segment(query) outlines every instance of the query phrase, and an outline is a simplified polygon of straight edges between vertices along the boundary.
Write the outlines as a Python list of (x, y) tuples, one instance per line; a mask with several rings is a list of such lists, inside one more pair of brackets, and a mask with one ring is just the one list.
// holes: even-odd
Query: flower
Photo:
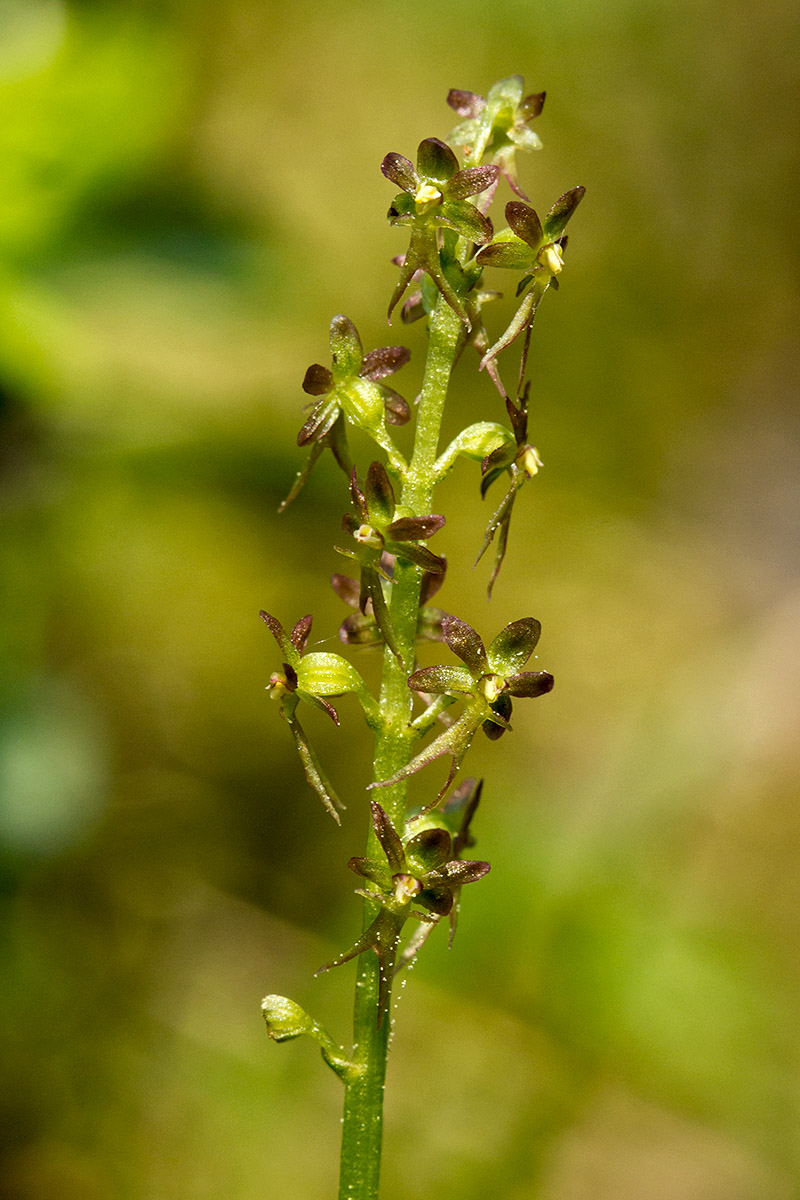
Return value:
[[(350, 949), (319, 968), (316, 975), (344, 963), (370, 949), (375, 951), (380, 961), (378, 1028), (388, 1011), (390, 989), (400, 936), (405, 921), (411, 916), (428, 923), (450, 914), (454, 906), (456, 893), (461, 886), (480, 879), (490, 871), (490, 863), (453, 858), (453, 840), (449, 831), (441, 826), (428, 827), (403, 841), (381, 805), (373, 800), (371, 807), (373, 828), (386, 860), (361, 857), (350, 858), (348, 867), (374, 886), (370, 890), (358, 889), (356, 893), (381, 905), (380, 911), (367, 929)], [(425, 912), (414, 911), (412, 904), (419, 904)]]
[(343, 529), (352, 536), (356, 544), (356, 549), (336, 548), (338, 552), (358, 562), (361, 568), (359, 607), (363, 615), (370, 600), (376, 623), (384, 639), (399, 659), (400, 653), (394, 635), (381, 582), (382, 578), (392, 581), (382, 564), (383, 555), (387, 553), (402, 561), (413, 563), (425, 572), (442, 575), (447, 563), (420, 543), (438, 531), (445, 523), (445, 516), (434, 514), (419, 516), (397, 516), (393, 487), (384, 466), (376, 461), (370, 464), (364, 489), (359, 486), (355, 469), (352, 473), (350, 489), (356, 515), (346, 514), (343, 519)]
[(511, 484), (486, 529), (482, 545), (476, 560), (476, 564), (487, 550), (498, 530), (499, 534), (494, 565), (488, 586), (488, 593), (490, 597), (505, 556), (512, 512), (517, 493), (521, 486), (536, 474), (543, 464), (535, 447), (527, 442), (528, 415), (527, 410), (529, 387), (527, 383), (518, 406), (506, 396), (506, 406), (511, 422), (514, 435), (513, 443), (505, 441), (484, 457), (481, 464), (482, 475), (481, 494), (484, 498), (488, 487), (506, 470), (511, 478)]
[[(438, 138), (427, 138), (419, 144), (416, 167), (401, 154), (387, 153), (381, 165), (382, 173), (401, 190), (389, 208), (388, 217), (391, 224), (410, 226), (411, 240), (388, 309), (389, 317), (417, 271), (421, 270), (429, 275), (438, 289), (468, 328), (469, 318), (463, 302), (446, 273), (441, 260), (437, 235), (440, 228), (448, 229), (478, 245), (485, 245), (492, 237), (492, 223), (468, 198), (484, 191), (497, 181), (498, 167), (490, 165), (459, 169), (458, 161), (452, 149)], [(462, 287), (470, 287), (475, 280), (470, 277), (458, 281)]]
[(283, 671), (271, 674), (268, 689), (273, 699), (279, 700), (281, 715), (290, 727), (308, 781), (335, 820), (340, 823), (337, 809), (345, 808), (326, 776), (311, 745), (296, 715), (298, 705), (303, 702), (324, 712), (338, 725), (338, 713), (328, 698), (355, 692), (369, 725), (374, 728), (379, 720), (377, 705), (358, 671), (341, 656), (325, 652), (305, 653), (314, 618), (310, 615), (302, 617), (288, 634), (277, 618), (262, 610), (260, 614), (284, 654)]
[(385, 429), (385, 422), (395, 425), (405, 424), (411, 415), (409, 405), (398, 393), (381, 381), (401, 368), (410, 358), (410, 351), (402, 346), (382, 347), (364, 354), (360, 338), (352, 321), (341, 313), (333, 318), (330, 327), (331, 369), (315, 362), (306, 370), (302, 385), (304, 391), (316, 399), (297, 437), (299, 447), (311, 446), (311, 455), (305, 468), (300, 472), (290, 493), (281, 506), (280, 512), (296, 497), (325, 446), (330, 448), (342, 469), (349, 475), (351, 469), (346, 433), (345, 420), (367, 431), (389, 454), (391, 459), (400, 462), (400, 457)]
[[(549, 286), (558, 287), (557, 277), (563, 268), (563, 251), (568, 241), (563, 232), (575, 209), (585, 194), (585, 187), (577, 186), (564, 193), (551, 208), (542, 223), (533, 208), (519, 201), (508, 202), (505, 211), (508, 227), (498, 232), (490, 244), (482, 248), (477, 257), (479, 265), (522, 270), (524, 274), (517, 290), (517, 296), (527, 292), (515, 316), (505, 332), (483, 356), (481, 368), (485, 367), (525, 329), (529, 337), (532, 321), (539, 303)], [(527, 340), (520, 377), (524, 378)]]
[(449, 614), (443, 618), (444, 641), (461, 660), (464, 666), (434, 666), (418, 669), (409, 676), (408, 684), (413, 690), (430, 695), (465, 700), (465, 707), (460, 717), (439, 735), (404, 768), (388, 779), (368, 785), (372, 787), (390, 786), (409, 776), (440, 757), (450, 754), (451, 768), (446, 782), (426, 811), (436, 806), (446, 794), (479, 726), (492, 741), (511, 728), (512, 698), (532, 698), (552, 691), (554, 678), (546, 671), (531, 672), (522, 670), (539, 640), (541, 624), (533, 617), (522, 618), (509, 624), (496, 636), (487, 649), (477, 632), (465, 622)]
[[(383, 645), (384, 639), (373, 613), (371, 601), (367, 604), (365, 613), (360, 612), (361, 592), (360, 582), (348, 576), (336, 573), (331, 578), (331, 586), (336, 593), (353, 611), (342, 623), (339, 630), (340, 640), (346, 644), (364, 647)], [(420, 606), (418, 614), (417, 639), (425, 641), (442, 641), (442, 629), (443, 611), (428, 604), (429, 600), (439, 591), (444, 579), (444, 574), (425, 571), (421, 583)], [(383, 577), (391, 577), (394, 565), (393, 557), (385, 553), (381, 559), (380, 567)]]
[[(452, 851), (454, 859), (460, 859), (462, 850), (473, 846), (476, 842), (470, 831), (471, 822), (479, 804), (484, 781), (470, 778), (463, 781), (453, 792), (436, 815), (434, 820), (443, 822), (452, 837)], [(395, 968), (395, 973), (413, 961), (435, 926), (434, 922), (426, 921), (420, 925), (399, 956)], [(454, 902), (449, 913), (449, 945), (451, 948), (456, 932), (460, 898), (460, 887), (453, 887)], [(429, 828), (434, 816), (430, 814), (419, 814), (406, 821), (406, 831), (408, 835)]]
[(523, 77), (516, 75), (499, 82), (491, 88), (486, 99), (468, 91), (453, 89), (448, 94), (447, 101), (457, 114), (465, 119), (449, 134), (448, 141), (455, 146), (464, 146), (467, 161), (479, 163), (488, 158), (497, 165), (515, 193), (523, 199), (527, 198), (518, 181), (515, 163), (516, 150), (531, 151), (541, 148), (542, 144), (531, 123), (541, 113), (545, 98), (545, 92), (531, 94), (523, 98)]

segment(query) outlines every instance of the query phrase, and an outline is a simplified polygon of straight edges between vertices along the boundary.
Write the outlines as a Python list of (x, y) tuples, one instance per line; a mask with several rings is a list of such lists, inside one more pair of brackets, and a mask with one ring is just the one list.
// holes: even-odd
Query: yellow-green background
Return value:
[[(321, 1200), (334, 1195), (341, 1088), (311, 1043), (268, 1044), (258, 1010), (265, 992), (289, 993), (345, 1040), (353, 966), (314, 981), (312, 971), (353, 939), (360, 918), (346, 861), (363, 846), (368, 755), (353, 705), (342, 703), (342, 729), (308, 719), (330, 772), (350, 804), (339, 831), (305, 784), (288, 735), (264, 689), (278, 651), (256, 613), (264, 606), (288, 623), (313, 610), (316, 635), (331, 649), (344, 610), (325, 582), (343, 564), (331, 550), (346, 503), (343, 478), (326, 459), (291, 511), (275, 516), (297, 468), (304, 368), (326, 358), (329, 318), (346, 311), (370, 347), (406, 338), (415, 356), (397, 386), (413, 397), (423, 354), (422, 327), (387, 329), (383, 316), (404, 236), (384, 222), (392, 190), (377, 168), (384, 154), (449, 131), (448, 88), (481, 91), (513, 71), (549, 96), (538, 126), (546, 148), (520, 167), (537, 206), (582, 182), (561, 292), (546, 298), (534, 335), (531, 433), (547, 466), (519, 499), (505, 571), (487, 604), (487, 564), (470, 568), (490, 506), (479, 501), (475, 465), (460, 467), (440, 497), (450, 525), (435, 541), (452, 563), (442, 602), (490, 636), (510, 619), (533, 613), (544, 624), (538, 662), (558, 678), (552, 696), (518, 706), (514, 737), (476, 745), (470, 769), (487, 777), (476, 852), (494, 864), (490, 878), (465, 893), (459, 937), (449, 954), (440, 930), (400, 994), (387, 1100), (384, 1200), (628, 1200), (791, 1200), (800, 1186), (798, 997), (800, 640), (797, 239), (798, 9), (786, 0), (537, 0), (274, 3), (270, 0), (3, 0), (0, 4), (0, 293), (2, 673), (2, 1161), (0, 1195), (13, 1200)], [(470, 353), (456, 373), (449, 427), (503, 415), (499, 400)]]

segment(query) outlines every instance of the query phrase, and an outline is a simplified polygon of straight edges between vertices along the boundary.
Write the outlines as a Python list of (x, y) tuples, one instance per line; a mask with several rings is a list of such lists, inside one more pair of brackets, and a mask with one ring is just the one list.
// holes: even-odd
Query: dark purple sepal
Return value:
[(475, 678), (489, 672), (489, 665), (483, 641), (473, 627), (456, 617), (448, 614), (443, 620), (443, 631), (445, 640), (450, 649), (462, 660)]
[(519, 201), (510, 201), (506, 206), (505, 213), (508, 223), (514, 233), (532, 249), (538, 251), (544, 239), (544, 233), (541, 221), (536, 212), (533, 208)]
[(391, 522), (386, 529), (386, 534), (391, 540), (404, 542), (424, 540), (431, 537), (443, 527), (446, 522), (444, 515), (430, 514), (425, 516), (413, 517), (403, 517)]
[(410, 419), (411, 411), (409, 404), (402, 396), (393, 389), (383, 384), (381, 388), (384, 402), (385, 418), (388, 424), (395, 426), (405, 425)]
[(313, 622), (313, 616), (309, 614), (300, 619), (293, 628), (290, 634), (290, 639), (292, 644), (299, 654), (303, 654), (306, 648)]
[(372, 822), (375, 833), (386, 855), (392, 875), (405, 872), (406, 866), (403, 845), (401, 840), (384, 809), (377, 801), (371, 801), (370, 805)]
[(456, 859), (448, 862), (434, 872), (432, 878), (440, 881), (443, 886), (453, 887), (465, 885), (483, 878), (491, 870), (489, 862)]
[(377, 526), (382, 530), (391, 522), (394, 515), (395, 503), (394, 491), (387, 472), (383, 464), (373, 460), (368, 469), (364, 490), (364, 495), (369, 521)]
[(393, 346), (389, 347), (382, 347), (369, 352), (364, 356), (361, 376), (374, 382), (381, 380), (401, 369), (410, 359), (411, 353), (407, 348), (400, 346)]
[(398, 153), (392, 152), (386, 155), (381, 164), (381, 170), (384, 176), (405, 192), (414, 193), (419, 185), (419, 178), (413, 164), (406, 158)]
[(316, 362), (307, 368), (302, 384), (302, 388), (307, 394), (316, 396), (326, 394), (332, 390), (334, 382), (330, 369)]
[(461, 118), (475, 118), (484, 109), (486, 102), (484, 98), (470, 91), (457, 89), (450, 89), (447, 98), (447, 103)]
[(496, 185), (499, 173), (499, 168), (493, 164), (462, 169), (447, 185), (446, 194), (447, 201), (461, 201), (485, 191), (491, 186)]
[(554, 685), (554, 677), (546, 671), (520, 672), (507, 678), (507, 686), (509, 694), (516, 697), (536, 697), (550, 692)]

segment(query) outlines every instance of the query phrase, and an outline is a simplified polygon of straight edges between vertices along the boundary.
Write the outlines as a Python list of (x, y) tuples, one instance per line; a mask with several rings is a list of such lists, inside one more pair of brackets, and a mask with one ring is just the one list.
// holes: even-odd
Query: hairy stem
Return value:
[[(353, 1061), (358, 1069), (346, 1084), (341, 1157), (339, 1200), (378, 1200), (383, 1116), (383, 1097), (391, 1019), (389, 1015), (378, 1026), (380, 966), (376, 955), (369, 953), (360, 955), (355, 992)], [(406, 683), (414, 665), (421, 573), (415, 566), (398, 562), (391, 591), (390, 616), (403, 664), (387, 649), (384, 653), (380, 708), (384, 724), (376, 739), (373, 780), (388, 779), (409, 763), (416, 734), (410, 728), (412, 694)], [(401, 501), (408, 515), (423, 515), (432, 511), (434, 472), (444, 404), (462, 330), (460, 319), (441, 297), (430, 320), (429, 342), (413, 450)], [(381, 803), (393, 824), (402, 831), (405, 819), (407, 780), (381, 790)], [(383, 853), (372, 830), (366, 854), (373, 857)], [(365, 901), (364, 929), (377, 913), (375, 904)]]

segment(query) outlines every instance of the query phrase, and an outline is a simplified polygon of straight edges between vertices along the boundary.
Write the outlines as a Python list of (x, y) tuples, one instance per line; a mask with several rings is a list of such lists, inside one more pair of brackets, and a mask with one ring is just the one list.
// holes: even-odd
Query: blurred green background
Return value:
[[(449, 87), (481, 91), (515, 71), (549, 97), (538, 126), (545, 150), (521, 163), (522, 178), (539, 210), (578, 182), (588, 193), (573, 223), (562, 290), (545, 301), (533, 337), (532, 435), (547, 466), (519, 499), (506, 567), (488, 604), (488, 566), (470, 567), (487, 517), (469, 464), (441, 491), (451, 572), (441, 601), (488, 635), (528, 612), (544, 624), (538, 663), (556, 674), (556, 691), (518, 713), (515, 737), (475, 746), (469, 770), (487, 775), (476, 853), (494, 863), (491, 877), (466, 893), (454, 950), (439, 930), (400, 995), (387, 1101), (384, 1199), (468, 1200), (788, 1200), (800, 1190), (798, 983), (800, 828), (797, 803), (800, 679), (797, 168), (800, 11), (786, 0), (513, 0), (279, 5), (268, 0), (0, 0), (0, 272), (1, 557), (0, 836), (3, 900), (0, 1196), (14, 1200), (324, 1200), (334, 1195), (341, 1088), (311, 1043), (268, 1044), (258, 1009), (266, 991), (290, 994), (345, 1041), (353, 966), (314, 981), (313, 969), (353, 940), (360, 914), (345, 861), (363, 847), (369, 746), (352, 747), (357, 714), (343, 703), (343, 729), (308, 721), (349, 808), (339, 831), (305, 784), (287, 731), (264, 690), (277, 650), (256, 613), (264, 606), (288, 623), (313, 610), (316, 635), (333, 650), (343, 607), (327, 586), (345, 493), (333, 463), (324, 460), (290, 512), (275, 515), (297, 469), (304, 368), (327, 357), (327, 322), (344, 310), (370, 347), (404, 339), (415, 356), (397, 386), (413, 396), (425, 347), (421, 328), (386, 330), (384, 313), (403, 236), (384, 222), (392, 190), (377, 168), (384, 154), (450, 131)], [(458, 367), (449, 422), (503, 418), (498, 397), (469, 357)]]

